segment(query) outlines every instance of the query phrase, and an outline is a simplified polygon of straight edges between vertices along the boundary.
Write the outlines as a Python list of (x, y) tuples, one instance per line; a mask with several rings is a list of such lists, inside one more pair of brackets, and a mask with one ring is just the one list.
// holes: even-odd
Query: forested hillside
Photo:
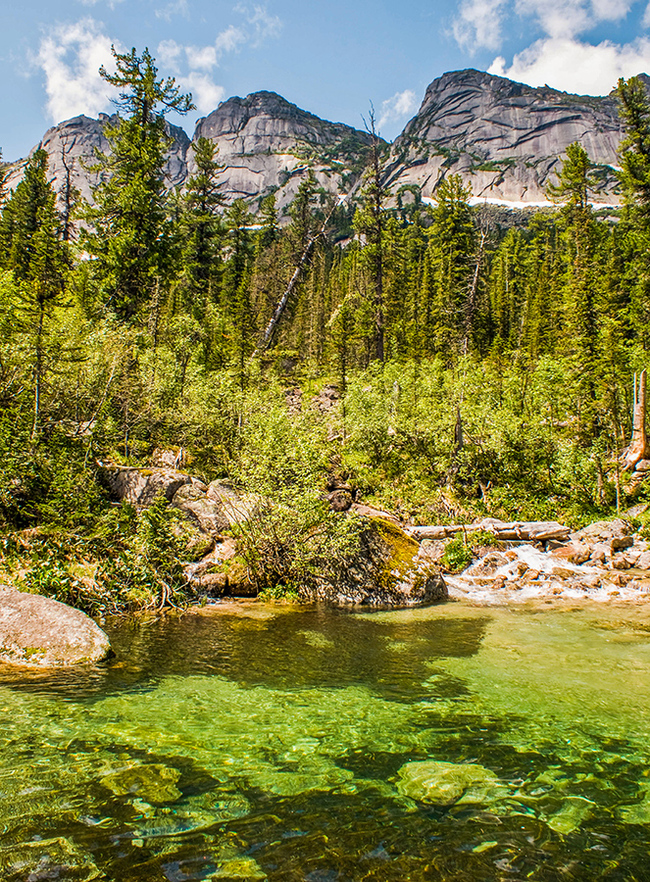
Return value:
[[(154, 447), (181, 447), (190, 454), (193, 471), (209, 478), (227, 476), (246, 489), (286, 498), (323, 490), (332, 474), (352, 485), (361, 496), (422, 522), (476, 515), (567, 517), (575, 522), (649, 495), (642, 482), (631, 485), (618, 461), (631, 433), (632, 376), (646, 365), (650, 334), (650, 104), (641, 80), (618, 83), (618, 100), (627, 135), (621, 156), (621, 181), (628, 202), (619, 212), (594, 212), (589, 201), (599, 179), (583, 147), (572, 144), (550, 194), (558, 203), (556, 210), (514, 212), (488, 207), (472, 208), (459, 176), (447, 176), (429, 205), (414, 185), (395, 194), (384, 185), (381, 142), (370, 127), (363, 182), (352, 198), (336, 200), (308, 176), (290, 207), (290, 224), (279, 226), (273, 194), (255, 215), (242, 199), (224, 207), (218, 150), (206, 137), (193, 143), (195, 173), (181, 190), (166, 191), (162, 172), (167, 144), (164, 113), (191, 107), (172, 80), (159, 78), (151, 55), (117, 55), (117, 74), (103, 74), (120, 91), (119, 114), (105, 132), (111, 152), (96, 155), (94, 202), (84, 203), (71, 185), (56, 194), (51, 188), (45, 151), (33, 153), (21, 184), (0, 196), (0, 513), (8, 555), (35, 529), (89, 557), (127, 545), (137, 515), (112, 508), (95, 476), (99, 461), (147, 463)], [(336, 387), (324, 414), (317, 395), (325, 385)]]

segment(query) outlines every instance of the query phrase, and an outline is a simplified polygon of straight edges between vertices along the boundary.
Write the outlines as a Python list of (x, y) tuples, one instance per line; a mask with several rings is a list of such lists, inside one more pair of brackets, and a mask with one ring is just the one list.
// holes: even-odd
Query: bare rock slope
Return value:
[(396, 190), (403, 186), (418, 184), (426, 197), (433, 195), (441, 180), (449, 174), (458, 173), (471, 188), (474, 196), (512, 201), (533, 202), (546, 200), (544, 187), (554, 171), (561, 167), (562, 155), (570, 142), (579, 141), (598, 168), (601, 188), (596, 201), (614, 203), (619, 199), (613, 167), (618, 166), (617, 150), (624, 133), (614, 97), (577, 96), (546, 87), (536, 88), (472, 69), (446, 73), (429, 85), (420, 109), (393, 144), (387, 170), (387, 181)]
[[(400, 188), (417, 184), (425, 197), (432, 197), (443, 178), (457, 172), (471, 188), (474, 197), (525, 203), (546, 202), (545, 186), (560, 167), (568, 143), (580, 141), (597, 167), (599, 189), (594, 201), (616, 205), (621, 200), (615, 173), (623, 130), (614, 97), (577, 96), (546, 87), (535, 88), (472, 69), (447, 73), (430, 83), (419, 111), (391, 146), (385, 165), (385, 180), (396, 195)], [(272, 92), (262, 91), (243, 97), (230, 98), (197, 123), (193, 141), (203, 136), (217, 143), (222, 170), (222, 191), (227, 203), (241, 197), (253, 205), (273, 191), (280, 209), (290, 203), (310, 169), (323, 189), (336, 194), (350, 191), (361, 176), (371, 136), (347, 125), (324, 121)], [(69, 168), (72, 182), (87, 199), (91, 195), (92, 174), (88, 169), (96, 150), (109, 149), (103, 130), (111, 118), (101, 114), (98, 121), (81, 116), (61, 123), (46, 132), (41, 144), (50, 156), (50, 167), (56, 188), (61, 191)], [(170, 189), (184, 184), (195, 169), (191, 140), (181, 128), (169, 125), (171, 140), (165, 168), (165, 182)], [(23, 160), (13, 165), (9, 183), (13, 187), (22, 176)]]
[[(253, 200), (274, 191), (278, 206), (283, 206), (293, 199), (301, 182), (311, 169), (320, 185), (327, 191), (337, 193), (358, 177), (363, 168), (364, 152), (370, 142), (370, 135), (340, 123), (327, 122), (287, 101), (275, 93), (261, 91), (242, 98), (234, 97), (221, 104), (217, 109), (197, 123), (194, 139), (204, 136), (219, 146), (219, 160), (224, 164), (223, 179), (223, 193), (228, 201), (238, 198)], [(194, 167), (190, 156), (189, 173), (193, 173)]]

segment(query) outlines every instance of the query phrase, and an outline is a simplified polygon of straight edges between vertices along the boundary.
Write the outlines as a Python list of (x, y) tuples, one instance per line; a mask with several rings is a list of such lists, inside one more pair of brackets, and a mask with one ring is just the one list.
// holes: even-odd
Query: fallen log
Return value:
[(407, 528), (407, 532), (419, 541), (427, 539), (438, 540), (450, 538), (461, 533), (468, 534), (480, 531), (492, 533), (497, 539), (508, 541), (525, 541), (530, 542), (554, 540), (559, 541), (567, 540), (570, 535), (570, 528), (553, 521), (521, 522), (504, 522), (496, 519), (488, 518), (478, 523), (459, 525), (441, 525), (419, 526)]

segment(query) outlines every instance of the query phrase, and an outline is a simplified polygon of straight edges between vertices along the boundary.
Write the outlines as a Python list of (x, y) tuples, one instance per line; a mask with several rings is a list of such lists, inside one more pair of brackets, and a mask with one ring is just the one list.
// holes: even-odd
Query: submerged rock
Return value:
[(37, 882), (54, 879), (67, 880), (71, 882), (89, 882), (96, 879), (105, 878), (90, 858), (78, 850), (64, 837), (17, 843), (0, 848), (0, 878), (5, 882)]
[(506, 789), (498, 780), (494, 773), (479, 764), (458, 764), (428, 760), (408, 763), (400, 768), (397, 789), (400, 794), (422, 802), (443, 805), (448, 805), (460, 803), (481, 804), (506, 796)]
[(584, 797), (576, 796), (570, 796), (566, 798), (561, 809), (547, 819), (547, 825), (554, 831), (563, 835), (567, 835), (579, 828), (583, 821), (587, 819), (591, 814), (594, 803)]
[(176, 801), (181, 798), (182, 794), (175, 785), (180, 778), (180, 771), (155, 763), (129, 765), (101, 777), (101, 784), (118, 796), (127, 795), (133, 795), (153, 805), (159, 805)]
[(0, 586), (0, 662), (15, 664), (49, 666), (99, 662), (106, 658), (111, 651), (108, 637), (86, 614), (50, 598), (18, 591), (6, 586)]

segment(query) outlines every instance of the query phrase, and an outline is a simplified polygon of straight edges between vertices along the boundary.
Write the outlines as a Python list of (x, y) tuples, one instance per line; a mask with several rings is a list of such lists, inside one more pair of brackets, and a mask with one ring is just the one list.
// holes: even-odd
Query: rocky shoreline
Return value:
[[(580, 598), (595, 600), (646, 601), (650, 595), (650, 542), (634, 527), (633, 518), (645, 511), (646, 505), (630, 511), (629, 517), (593, 523), (576, 532), (557, 522), (504, 522), (490, 517), (467, 525), (404, 525), (389, 513), (355, 501), (356, 494), (349, 486), (331, 484), (325, 497), (331, 510), (345, 517), (355, 516), (360, 527), (358, 550), (333, 577), (319, 579), (299, 598), (305, 602), (323, 602), (335, 606), (370, 608), (402, 608), (431, 605), (451, 599), (487, 604), (549, 599)], [(142, 511), (163, 496), (182, 518), (184, 539), (195, 560), (184, 567), (189, 588), (206, 603), (257, 597), (258, 591), (239, 552), (237, 534), (271, 502), (253, 494), (240, 493), (229, 481), (205, 483), (180, 469), (179, 454), (164, 450), (153, 467), (141, 468), (98, 463), (100, 479), (117, 502), (130, 504)], [(110, 651), (108, 638), (87, 615), (55, 600), (5, 587), (0, 592), (0, 662), (24, 665), (91, 664), (106, 658)], [(450, 543), (459, 543), (472, 558), (453, 568), (447, 559)]]

